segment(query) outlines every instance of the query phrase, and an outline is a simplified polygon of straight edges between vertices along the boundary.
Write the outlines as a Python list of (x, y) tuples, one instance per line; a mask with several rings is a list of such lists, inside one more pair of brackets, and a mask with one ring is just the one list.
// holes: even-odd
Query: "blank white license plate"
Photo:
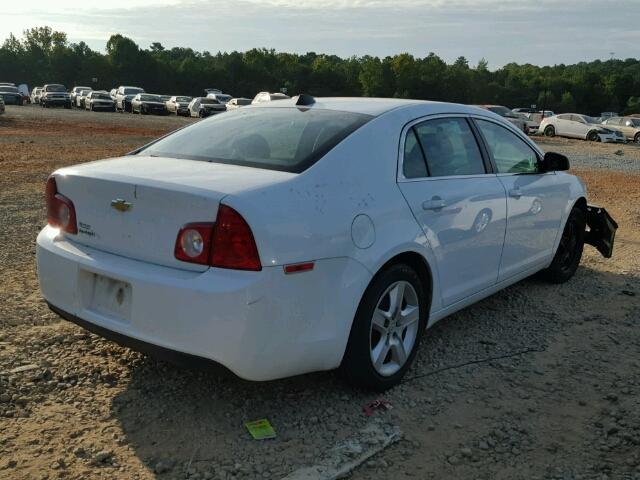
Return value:
[(128, 322), (131, 314), (132, 289), (129, 283), (91, 272), (82, 271), (80, 275), (81, 289), (83, 299), (83, 303), (86, 308), (102, 315), (110, 317), (116, 320)]

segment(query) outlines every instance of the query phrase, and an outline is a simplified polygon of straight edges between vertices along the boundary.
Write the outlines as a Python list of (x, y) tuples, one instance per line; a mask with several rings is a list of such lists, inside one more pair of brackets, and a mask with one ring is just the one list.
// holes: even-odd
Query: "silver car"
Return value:
[(86, 95), (84, 102), (86, 110), (95, 111), (108, 111), (115, 112), (115, 101), (111, 97), (109, 93), (105, 91), (91, 91)]

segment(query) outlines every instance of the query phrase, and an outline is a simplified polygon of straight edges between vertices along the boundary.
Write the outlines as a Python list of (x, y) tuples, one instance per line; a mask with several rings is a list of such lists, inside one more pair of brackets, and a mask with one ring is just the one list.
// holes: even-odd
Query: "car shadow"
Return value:
[[(208, 369), (204, 363), (193, 368), (184, 368), (141, 356), (131, 368), (128, 386), (113, 399), (110, 411), (125, 435), (124, 441), (138, 458), (161, 478), (184, 478), (186, 472), (201, 472), (203, 478), (232, 478), (280, 478), (299, 466), (310, 463), (323, 450), (363, 427), (368, 420), (361, 407), (382, 395), (351, 388), (334, 372), (315, 373), (277, 381), (259, 383), (244, 381), (219, 369)], [(427, 331), (420, 346), (414, 367), (408, 373), (406, 383), (383, 395), (398, 403), (405, 402), (409, 396), (438, 395), (437, 371), (443, 367), (529, 348), (544, 349), (550, 338), (571, 323), (580, 322), (590, 315), (606, 316), (612, 303), (620, 303), (620, 308), (640, 308), (640, 278), (631, 274), (617, 274), (582, 266), (571, 281), (562, 285), (550, 285), (534, 277), (520, 282), (443, 320)], [(243, 422), (267, 418), (277, 431), (277, 439), (264, 441), (253, 441)]]

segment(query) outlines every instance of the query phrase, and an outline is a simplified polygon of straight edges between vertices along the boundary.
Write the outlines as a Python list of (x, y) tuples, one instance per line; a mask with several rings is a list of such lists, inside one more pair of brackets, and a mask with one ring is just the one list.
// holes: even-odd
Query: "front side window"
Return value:
[(503, 127), (492, 122), (477, 119), (476, 123), (484, 138), (496, 165), (498, 173), (536, 173), (538, 170), (538, 157), (535, 151), (514, 133)]
[(485, 174), (485, 169), (482, 157), (474, 135), (467, 121), (463, 118), (444, 118), (440, 119), (429, 120), (415, 126), (414, 129), (425, 156), (429, 173), (431, 177), (445, 176)]
[(160, 140), (141, 151), (140, 155), (149, 155), (198, 160), (299, 173), (311, 166), (350, 134), (373, 118), (368, 115), (339, 111), (290, 108), (261, 108), (257, 109), (239, 109), (219, 115), (180, 130)]

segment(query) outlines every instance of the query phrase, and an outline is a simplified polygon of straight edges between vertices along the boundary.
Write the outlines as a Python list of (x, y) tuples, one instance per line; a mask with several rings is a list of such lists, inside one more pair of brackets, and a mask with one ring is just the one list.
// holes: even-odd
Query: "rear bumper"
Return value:
[[(281, 267), (265, 267), (258, 273), (211, 268), (201, 273), (160, 266), (107, 253), (73, 243), (58, 235), (57, 229), (46, 227), (38, 236), (36, 251), (38, 274), (42, 294), (47, 302), (64, 317), (90, 324), (96, 333), (129, 339), (137, 345), (150, 345), (161, 351), (169, 350), (207, 359), (223, 365), (241, 378), (258, 381), (275, 379), (315, 371), (335, 368), (340, 364), (358, 302), (370, 278), (369, 272), (358, 262), (344, 258), (317, 261), (314, 271), (286, 276)], [(110, 299), (95, 300), (98, 290), (96, 277), (102, 277), (129, 285), (130, 297), (127, 314), (110, 314), (104, 307)]]

